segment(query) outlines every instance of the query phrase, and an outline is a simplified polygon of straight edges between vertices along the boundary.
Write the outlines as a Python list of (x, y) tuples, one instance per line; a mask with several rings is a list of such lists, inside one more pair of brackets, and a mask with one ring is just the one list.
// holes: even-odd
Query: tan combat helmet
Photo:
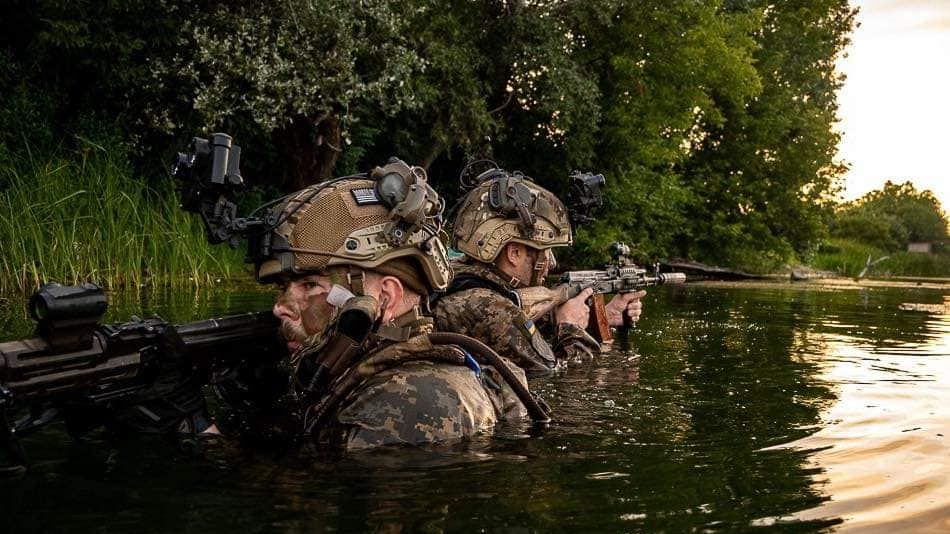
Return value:
[(480, 174), (474, 181), (478, 185), (464, 198), (455, 218), (452, 245), (471, 258), (486, 263), (492, 263), (507, 243), (517, 242), (539, 250), (572, 245), (572, 236), (569, 215), (563, 203), (553, 194), (519, 173), (511, 173), (494, 167)]
[(270, 255), (257, 264), (257, 279), (262, 282), (274, 282), (290, 276), (312, 273), (327, 275), (357, 294), (363, 294), (362, 283), (364, 269), (395, 275), (420, 295), (446, 288), (451, 276), (445, 248), (439, 237), (443, 204), (436, 192), (428, 185), (425, 171), (393, 158), (386, 166), (374, 168), (368, 178), (352, 177), (336, 179), (309, 187), (291, 195), (275, 210), (275, 226), (271, 231)]

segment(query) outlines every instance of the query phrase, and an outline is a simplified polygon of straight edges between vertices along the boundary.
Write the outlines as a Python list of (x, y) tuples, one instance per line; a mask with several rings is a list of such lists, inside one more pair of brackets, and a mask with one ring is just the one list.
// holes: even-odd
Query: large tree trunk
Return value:
[(274, 132), (273, 138), (285, 164), (282, 186), (286, 191), (294, 191), (331, 177), (340, 153), (341, 135), (340, 123), (337, 117), (326, 113), (315, 117), (297, 116), (285, 127)]

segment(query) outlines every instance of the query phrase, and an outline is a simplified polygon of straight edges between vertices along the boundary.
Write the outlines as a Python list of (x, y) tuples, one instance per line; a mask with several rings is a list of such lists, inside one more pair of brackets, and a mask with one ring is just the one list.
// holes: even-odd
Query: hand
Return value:
[(588, 324), (590, 316), (590, 310), (585, 301), (592, 296), (594, 290), (587, 288), (573, 298), (566, 301), (555, 310), (555, 317), (558, 324), (567, 323), (576, 325), (582, 328), (586, 328)]
[[(638, 321), (642, 311), (642, 305), (641, 298), (646, 295), (646, 291), (641, 290), (636, 292), (616, 295), (605, 307), (609, 325), (615, 327), (621, 327)], [(624, 316), (626, 316), (629, 323), (625, 323)]]

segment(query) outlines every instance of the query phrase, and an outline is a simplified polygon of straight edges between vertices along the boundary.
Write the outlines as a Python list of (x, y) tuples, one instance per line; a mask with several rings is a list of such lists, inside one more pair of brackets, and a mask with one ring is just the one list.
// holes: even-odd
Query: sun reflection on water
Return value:
[(814, 434), (783, 446), (812, 451), (811, 462), (816, 469), (815, 482), (829, 499), (820, 506), (802, 511), (788, 519), (805, 520), (834, 517), (845, 519), (840, 528), (887, 532), (946, 531), (950, 526), (950, 440), (950, 418), (945, 408), (950, 402), (950, 315), (942, 313), (931, 316), (926, 324), (925, 341), (918, 343), (873, 344), (840, 333), (822, 334), (826, 351), (820, 362), (822, 370), (818, 378), (835, 387), (838, 399), (822, 413), (823, 427)]

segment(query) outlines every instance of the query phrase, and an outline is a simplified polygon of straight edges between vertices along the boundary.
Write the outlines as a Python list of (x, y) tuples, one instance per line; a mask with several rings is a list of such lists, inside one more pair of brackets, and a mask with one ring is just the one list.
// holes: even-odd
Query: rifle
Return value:
[(173, 326), (156, 316), (145, 320), (133, 316), (129, 322), (101, 325), (97, 323), (108, 307), (103, 290), (95, 285), (67, 286), (46, 283), (30, 300), (29, 310), (38, 327), (34, 338), (0, 343), (0, 455), (5, 453), (14, 466), (26, 464), (19, 438), (62, 418), (73, 436), (109, 423), (142, 430), (198, 433), (192, 414), (206, 413), (201, 385), (233, 379), (241, 366), (277, 362), (285, 355), (276, 334), (278, 322), (270, 312), (247, 313)]
[(604, 295), (634, 292), (648, 286), (662, 284), (680, 284), (686, 281), (686, 275), (680, 272), (660, 273), (658, 263), (651, 274), (628, 259), (629, 247), (620, 242), (611, 244), (610, 250), (614, 260), (602, 270), (567, 271), (552, 279), (560, 284), (552, 288), (538, 286), (516, 289), (526, 315), (533, 321), (538, 319), (566, 301), (577, 296), (585, 289), (589, 288), (593, 290), (593, 295), (590, 300), (591, 314), (588, 328), (591, 334), (600, 342), (609, 342), (613, 340), (606, 314)]

